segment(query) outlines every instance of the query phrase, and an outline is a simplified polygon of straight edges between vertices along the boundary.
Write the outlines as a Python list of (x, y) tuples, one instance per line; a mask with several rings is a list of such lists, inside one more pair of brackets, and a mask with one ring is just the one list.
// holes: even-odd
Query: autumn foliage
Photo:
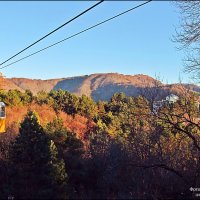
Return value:
[[(7, 107), (7, 116), (6, 120), (7, 128), (7, 133), (16, 133), (16, 135), (19, 131), (19, 125), (22, 121), (29, 110), (31, 110), (37, 112), (40, 118), (41, 125), (45, 126), (48, 122), (52, 121), (57, 117), (61, 118), (63, 121), (63, 125), (70, 131), (76, 133), (78, 137), (82, 138), (87, 131), (88, 130), (88, 126), (87, 125), (89, 120), (86, 117), (78, 115), (72, 116), (63, 112), (64, 111), (59, 112), (59, 114), (56, 113), (53, 108), (48, 105), (44, 105), (32, 104), (28, 106), (25, 106), (27, 105)], [(95, 125), (93, 122), (93, 126)]]
[[(48, 194), (52, 194), (52, 198), (56, 198), (60, 195), (65, 198), (80, 199), (182, 199), (193, 198), (196, 193), (191, 191), (190, 188), (197, 188), (200, 183), (200, 116), (198, 104), (199, 94), (190, 93), (186, 96), (180, 96), (175, 103), (165, 102), (156, 112), (152, 107), (153, 102), (143, 96), (129, 97), (122, 93), (117, 93), (107, 102), (95, 102), (85, 95), (78, 97), (66, 91), (59, 90), (48, 93), (42, 92), (34, 96), (27, 90), (24, 94), (18, 91), (0, 92), (0, 99), (7, 104), (7, 133), (0, 136), (0, 170), (4, 173), (0, 174), (0, 184), (4, 186), (0, 188), (0, 197), (7, 198), (9, 192), (13, 191), (13, 195), (20, 198), (49, 198)], [(52, 174), (49, 180), (44, 175), (45, 184), (49, 184), (52, 188), (39, 186), (43, 179), (36, 179), (30, 171), (41, 170), (40, 174)], [(51, 166), (53, 162), (52, 173), (45, 166)], [(17, 188), (19, 184), (23, 185), (26, 190)], [(19, 174), (15, 176), (11, 174), (12, 170)], [(62, 180), (61, 188), (56, 180)], [(52, 191), (59, 189), (60, 193)], [(21, 171), (27, 172), (25, 176)], [(45, 155), (42, 149), (46, 149)], [(55, 184), (51, 185), (52, 179)], [(37, 159), (41, 159), (39, 164)], [(35, 188), (30, 187), (35, 184)]]

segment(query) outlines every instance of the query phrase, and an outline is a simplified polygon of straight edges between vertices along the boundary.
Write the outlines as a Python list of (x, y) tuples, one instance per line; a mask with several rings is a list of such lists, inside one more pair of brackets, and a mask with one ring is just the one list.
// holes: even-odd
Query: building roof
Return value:
[(178, 96), (174, 94), (171, 94), (167, 96), (166, 99), (168, 101), (175, 102), (180, 98)]

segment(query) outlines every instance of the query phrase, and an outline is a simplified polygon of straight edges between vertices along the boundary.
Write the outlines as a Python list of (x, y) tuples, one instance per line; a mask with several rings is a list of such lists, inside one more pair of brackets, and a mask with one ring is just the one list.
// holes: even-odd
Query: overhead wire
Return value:
[(0, 62), (0, 66), (4, 64), (10, 60), (17, 56), (28, 49), (41, 41), (52, 34), (60, 29), (70, 23), (84, 14), (88, 12), (103, 2), (105, 0), (102, 0), (100, 1), (87, 9), (82, 12), (76, 16), (66, 22), (60, 26), (56, 28), (55, 29), (44, 36), (31, 44), (17, 53), (12, 56), (6, 60), (1, 63)]
[(118, 14), (103, 21), (98, 23), (83, 30), (68, 37), (64, 39), (50, 45), (44, 48), (39, 50), (24, 57), (9, 64), (5, 66), (1, 67), (0, 68), (1, 69), (3, 69), (10, 66), (23, 60), (32, 56), (41, 52), (50, 48), (63, 42), (72, 38), (85, 32), (94, 28), (103, 24), (120, 16), (125, 14), (138, 8), (146, 4), (151, 2), (153, 0), (148, 0), (150, 1), (147, 1), (132, 8)]

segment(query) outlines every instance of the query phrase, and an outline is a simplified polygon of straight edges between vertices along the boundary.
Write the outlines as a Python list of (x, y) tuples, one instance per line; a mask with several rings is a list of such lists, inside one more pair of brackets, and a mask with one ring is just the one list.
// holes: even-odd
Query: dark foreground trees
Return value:
[(53, 141), (48, 138), (45, 134), (42, 127), (40, 126), (37, 115), (33, 112), (29, 112), (22, 123), (20, 129), (20, 133), (13, 144), (10, 150), (9, 157), (9, 180), (8, 185), (10, 194), (16, 198), (25, 199), (39, 199), (62, 198), (66, 198), (67, 184), (66, 186), (67, 175), (65, 171), (65, 166), (64, 161), (58, 159), (58, 154), (57, 149)]

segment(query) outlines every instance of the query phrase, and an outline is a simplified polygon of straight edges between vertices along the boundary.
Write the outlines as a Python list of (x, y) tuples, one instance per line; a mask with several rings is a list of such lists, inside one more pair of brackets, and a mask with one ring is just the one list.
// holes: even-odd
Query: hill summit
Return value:
[[(4, 86), (6, 90), (13, 89), (17, 89), (21, 91), (25, 91), (27, 89), (31, 90), (35, 94), (42, 90), (48, 92), (52, 90), (57, 90), (59, 89), (66, 90), (79, 96), (83, 94), (91, 97), (95, 100), (109, 100), (115, 92), (123, 92), (129, 96), (138, 96), (143, 91), (147, 88), (154, 88), (155, 86), (159, 86), (160, 90), (167, 91), (165, 90), (170, 90), (174, 93), (178, 93), (179, 91), (180, 84), (164, 84), (157, 80), (147, 75), (140, 74), (136, 75), (126, 75), (115, 73), (98, 73), (100, 74), (95, 74), (65, 78), (44, 80), (38, 79), (16, 78), (9, 78), (5, 79), (5, 86)], [(188, 84), (184, 84), (184, 87), (200, 93), (200, 87), (195, 85)]]

